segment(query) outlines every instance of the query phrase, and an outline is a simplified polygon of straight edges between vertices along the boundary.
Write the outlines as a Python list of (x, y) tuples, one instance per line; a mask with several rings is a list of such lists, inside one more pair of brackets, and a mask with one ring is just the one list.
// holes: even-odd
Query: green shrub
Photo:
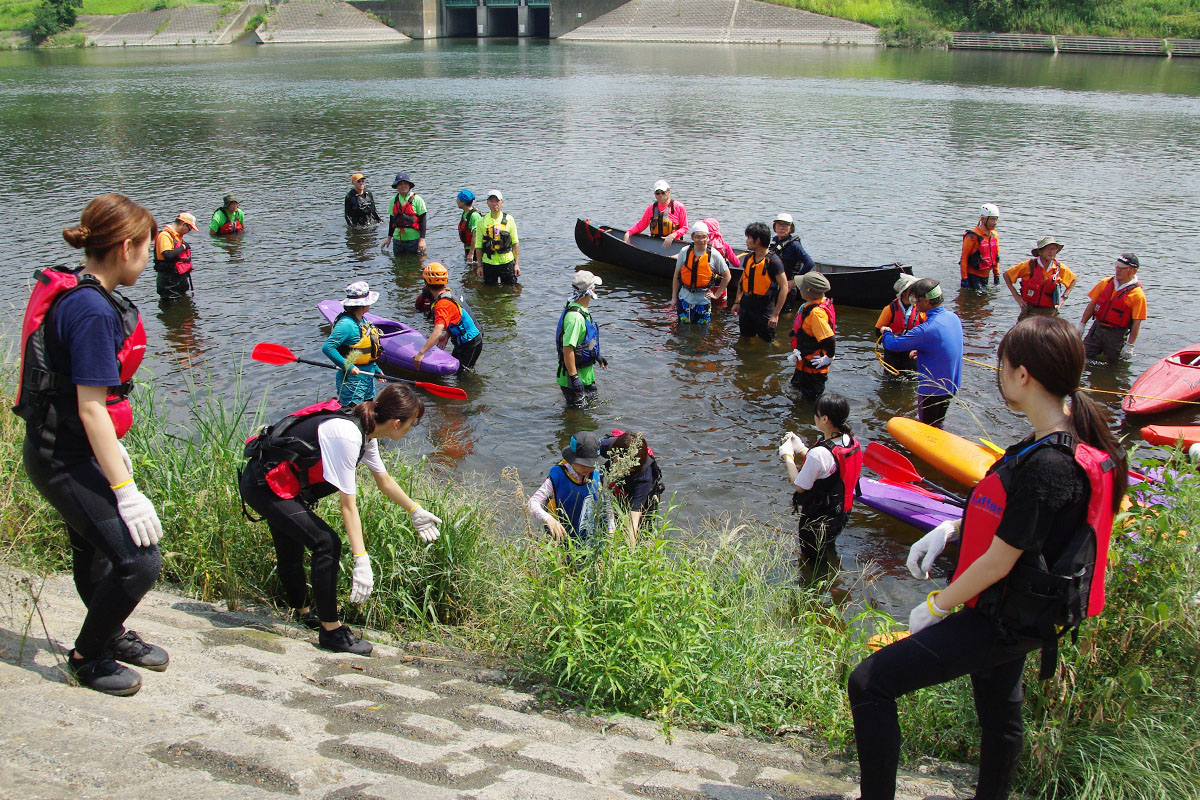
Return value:
[(36, 44), (40, 44), (53, 35), (69, 29), (75, 25), (78, 9), (82, 8), (82, 0), (42, 0), (34, 9), (33, 22), (31, 28), (31, 39)]

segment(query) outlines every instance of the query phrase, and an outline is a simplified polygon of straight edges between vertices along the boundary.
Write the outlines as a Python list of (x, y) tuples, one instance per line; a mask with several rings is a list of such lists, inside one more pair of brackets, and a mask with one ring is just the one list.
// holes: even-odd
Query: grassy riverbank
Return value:
[(774, 3), (878, 26), (891, 38), (933, 39), (940, 31), (1016, 32), (1062, 35), (1088, 35), (1125, 37), (1200, 38), (1200, 2), (1196, 0), (1052, 0), (766, 0)]
[[(843, 689), (848, 673), (866, 652), (860, 631), (893, 626), (888, 617), (874, 612), (850, 627), (828, 605), (828, 592), (798, 588), (768, 578), (789, 572), (790, 545), (768, 531), (722, 522), (689, 533), (662, 521), (633, 548), (614, 535), (603, 551), (567, 553), (543, 541), (518, 510), (545, 465), (530, 465), (523, 487), (513, 470), (499, 486), (464, 486), (417, 459), (387, 455), (395, 477), (444, 521), (442, 538), (431, 546), (418, 543), (407, 516), (368, 487), (360, 500), (376, 577), (375, 595), (362, 607), (347, 606), (352, 621), (406, 635), (439, 636), (456, 645), (495, 654), (522, 668), (530, 680), (553, 688), (568, 702), (635, 713), (669, 725), (734, 726), (760, 736), (798, 729), (840, 753), (853, 754), (852, 730)], [(1037, 658), (1031, 658), (1026, 716), (1029, 744), (1020, 779), (1038, 797), (1119, 800), (1200, 796), (1200, 763), (1194, 721), (1200, 714), (1200, 611), (1189, 603), (1200, 581), (1196, 537), (1179, 532), (1200, 514), (1200, 491), (1192, 480), (1168, 488), (1176, 507), (1131, 515), (1115, 545), (1107, 613), (1085, 625), (1077, 646), (1065, 642), (1059, 675), (1044, 685), (1035, 680)], [(197, 396), (187, 432), (167, 425), (144, 388), (137, 397), (138, 421), (128, 440), (139, 484), (163, 511), (164, 577), (205, 599), (241, 603), (278, 601), (273, 552), (265, 525), (250, 525), (242, 516), (234, 479), (244, 437), (259, 409), (245, 398), (224, 402)], [(20, 463), (21, 422), (4, 413), (0, 431), (0, 558), (28, 569), (68, 570), (68, 550), (57, 518), (29, 486)], [(974, 760), (979, 737), (966, 680), (908, 697), (901, 704), (907, 760), (929, 756)], [(336, 502), (326, 499), (322, 514), (336, 526)], [(781, 527), (792, 527), (780, 500)]]
[[(83, 0), (82, 8), (77, 13), (92, 15), (115, 15), (136, 12), (189, 6), (200, 4), (191, 0)], [(0, 30), (19, 30), (28, 28), (33, 21), (34, 10), (40, 0), (0, 0)]]

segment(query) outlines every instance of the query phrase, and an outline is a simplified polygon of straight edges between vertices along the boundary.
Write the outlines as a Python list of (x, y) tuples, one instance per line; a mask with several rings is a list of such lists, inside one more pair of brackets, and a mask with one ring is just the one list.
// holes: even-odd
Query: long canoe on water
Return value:
[[(683, 242), (674, 242), (664, 248), (661, 239), (640, 234), (632, 235), (628, 244), (624, 240), (625, 230), (593, 223), (586, 219), (577, 219), (575, 238), (580, 250), (591, 259), (670, 281), (674, 273), (676, 257), (684, 246)], [(896, 263), (873, 267), (838, 265), (815, 262), (816, 269), (827, 277), (831, 286), (829, 295), (836, 304), (874, 309), (888, 305), (896, 297), (892, 286), (901, 274), (912, 274), (912, 268)], [(732, 265), (731, 287), (740, 277), (741, 267)]]

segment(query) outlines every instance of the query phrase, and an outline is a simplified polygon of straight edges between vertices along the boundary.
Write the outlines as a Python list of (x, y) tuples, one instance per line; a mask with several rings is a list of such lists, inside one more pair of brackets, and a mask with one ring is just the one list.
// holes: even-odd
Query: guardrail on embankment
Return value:
[(1121, 38), (1082, 36), (1062, 36), (1031, 34), (988, 34), (959, 32), (953, 34), (951, 49), (963, 49), (1095, 54), (1137, 55), (1164, 57), (1181, 56), (1200, 57), (1200, 39)]

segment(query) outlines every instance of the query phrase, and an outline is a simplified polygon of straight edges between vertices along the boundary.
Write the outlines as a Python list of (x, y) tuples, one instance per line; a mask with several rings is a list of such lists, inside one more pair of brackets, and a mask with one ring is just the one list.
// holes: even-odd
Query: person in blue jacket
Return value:
[(918, 418), (922, 422), (941, 429), (950, 403), (962, 384), (963, 332), (961, 321), (957, 315), (943, 307), (942, 289), (936, 280), (925, 278), (914, 283), (910, 290), (918, 310), (926, 315), (926, 321), (904, 334), (898, 335), (886, 329), (882, 337), (882, 345), (886, 350), (894, 352), (916, 352), (918, 380)]
[(335, 381), (337, 397), (344, 407), (376, 398), (376, 375), (383, 372), (377, 362), (381, 351), (379, 330), (364, 319), (365, 314), (379, 298), (379, 292), (371, 291), (367, 281), (355, 281), (346, 287), (346, 296), (342, 302), (344, 311), (335, 320), (329, 336), (321, 352), (339, 368)]

